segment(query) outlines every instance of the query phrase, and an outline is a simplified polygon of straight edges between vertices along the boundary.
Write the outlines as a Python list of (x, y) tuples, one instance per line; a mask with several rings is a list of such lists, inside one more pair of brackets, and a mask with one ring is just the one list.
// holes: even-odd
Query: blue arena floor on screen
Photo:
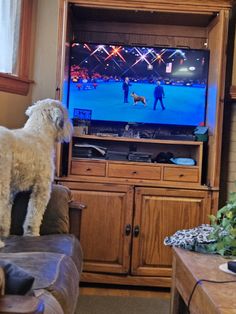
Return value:
[[(154, 91), (156, 84), (152, 83), (139, 83), (131, 82), (128, 98), (129, 103), (124, 103), (124, 99), (122, 87), (122, 81), (104, 82), (97, 82), (95, 87), (88, 83), (85, 87), (71, 81), (69, 91), (69, 109), (70, 117), (73, 118), (74, 108), (87, 109), (92, 110), (92, 119), (97, 120), (144, 123), (183, 125), (198, 125), (204, 122), (205, 108), (205, 102), (206, 86), (184, 86), (162, 85), (166, 96), (162, 99), (166, 110), (162, 110), (160, 102), (157, 102), (156, 111), (153, 110), (154, 98)], [(139, 101), (135, 106), (131, 93), (133, 92), (146, 98), (146, 106)]]

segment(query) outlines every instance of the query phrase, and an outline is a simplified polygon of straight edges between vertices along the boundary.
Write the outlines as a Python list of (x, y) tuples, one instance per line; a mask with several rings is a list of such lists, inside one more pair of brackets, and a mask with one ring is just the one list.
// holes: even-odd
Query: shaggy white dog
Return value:
[[(55, 142), (70, 142), (73, 127), (68, 117), (67, 111), (58, 100), (46, 99), (37, 102), (28, 108), (26, 113), (29, 117), (26, 123), (22, 129), (10, 130), (0, 126), (0, 225), (0, 236), (9, 236), (11, 217), (11, 208), (16, 193), (20, 191), (32, 190), (23, 227), (24, 231), (24, 235), (31, 235), (35, 236), (39, 235), (40, 227), (45, 209), (50, 197), (51, 189), (51, 184), (54, 178), (54, 166)], [(0, 247), (4, 246), (4, 242), (0, 241)]]

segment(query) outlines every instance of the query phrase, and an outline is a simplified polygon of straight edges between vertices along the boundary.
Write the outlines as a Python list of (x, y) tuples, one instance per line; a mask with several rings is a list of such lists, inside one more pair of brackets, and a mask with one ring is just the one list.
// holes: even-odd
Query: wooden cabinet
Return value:
[(82, 212), (80, 236), (80, 240), (84, 254), (84, 271), (116, 273), (124, 274), (129, 272), (130, 257), (131, 235), (133, 196), (133, 189), (125, 185), (113, 185), (86, 183), (63, 183), (72, 189), (74, 199), (86, 204), (86, 209)]
[[(163, 244), (164, 238), (183, 228), (190, 228), (208, 221), (208, 216), (211, 211), (211, 194), (206, 191), (196, 191), (180, 189), (171, 189), (143, 187), (137, 187), (128, 185), (62, 182), (59, 183), (66, 185), (72, 190), (74, 199), (84, 203), (87, 207), (82, 213), (80, 239), (84, 254), (84, 275), (87, 281), (100, 281), (113, 283), (113, 279), (104, 274), (120, 274), (121, 283), (126, 283), (127, 279), (133, 278), (136, 283), (142, 285), (148, 277), (153, 286), (163, 286), (162, 278), (169, 279), (167, 287), (170, 283), (172, 256), (171, 249)], [(87, 274), (91, 275), (88, 280)]]
[(163, 241), (166, 236), (170, 236), (178, 230), (192, 228), (204, 222), (208, 222), (208, 216), (210, 213), (210, 193), (203, 191), (192, 191), (184, 190), (136, 187), (135, 193), (134, 230), (136, 229), (136, 234), (134, 231), (132, 257), (132, 274), (144, 276), (171, 276), (171, 270), (170, 268), (172, 261), (171, 247), (164, 246)]
[[(159, 46), (196, 49), (209, 49), (210, 55), (207, 100), (205, 123), (209, 130), (209, 141), (204, 144), (196, 141), (141, 138), (102, 138), (95, 132), (89, 135), (75, 134), (69, 146), (69, 155), (64, 156), (64, 146), (57, 162), (58, 181), (70, 187), (76, 199), (85, 203), (87, 207), (82, 214), (82, 223), (80, 237), (85, 259), (82, 281), (90, 282), (170, 287), (171, 259), (171, 249), (163, 245), (164, 236), (173, 234), (176, 230), (193, 227), (208, 221), (208, 214), (217, 212), (220, 186), (221, 153), (225, 82), (226, 56), (228, 27), (232, 1), (228, 0), (206, 0), (203, 5), (200, 1), (165, 0), (161, 1), (121, 0), (93, 0), (89, 1), (81, 0), (61, 0), (59, 13), (58, 74), (58, 90), (64, 90), (60, 98), (67, 99), (68, 86), (63, 73), (68, 69), (69, 42), (73, 40), (84, 42), (116, 43), (122, 45)], [(78, 158), (73, 148), (86, 143), (112, 148), (123, 153), (133, 150), (139, 152), (149, 152), (155, 157), (161, 152), (174, 152), (174, 157), (193, 158), (196, 162), (194, 166), (175, 165), (167, 163), (143, 162), (95, 157), (97, 158)]]

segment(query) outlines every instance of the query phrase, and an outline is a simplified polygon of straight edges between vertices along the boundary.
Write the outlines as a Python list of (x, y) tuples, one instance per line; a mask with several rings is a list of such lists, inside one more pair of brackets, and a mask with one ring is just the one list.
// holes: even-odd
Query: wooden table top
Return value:
[[(173, 248), (177, 264), (181, 265), (179, 274), (177, 269), (176, 276), (180, 278), (182, 277), (188, 287), (183, 289), (182, 290), (183, 298), (187, 301), (195, 283), (201, 279), (205, 279), (215, 281), (228, 281), (235, 280), (235, 282), (231, 283), (214, 283), (204, 282), (196, 288), (194, 295), (200, 295), (202, 291), (207, 296), (214, 308), (219, 309), (216, 313), (223, 313), (227, 314), (232, 313), (232, 314), (236, 313), (236, 273), (235, 275), (226, 273), (219, 269), (219, 265), (226, 263), (228, 260), (218, 255), (212, 254), (203, 254), (182, 249), (178, 248)], [(187, 275), (184, 274), (185, 270)], [(189, 273), (191, 275), (189, 278)]]

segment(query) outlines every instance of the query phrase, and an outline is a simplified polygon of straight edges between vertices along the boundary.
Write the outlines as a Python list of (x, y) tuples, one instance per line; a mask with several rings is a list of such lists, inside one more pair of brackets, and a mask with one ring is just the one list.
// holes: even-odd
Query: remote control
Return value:
[(236, 273), (236, 261), (229, 261), (228, 264), (228, 269), (233, 272)]

